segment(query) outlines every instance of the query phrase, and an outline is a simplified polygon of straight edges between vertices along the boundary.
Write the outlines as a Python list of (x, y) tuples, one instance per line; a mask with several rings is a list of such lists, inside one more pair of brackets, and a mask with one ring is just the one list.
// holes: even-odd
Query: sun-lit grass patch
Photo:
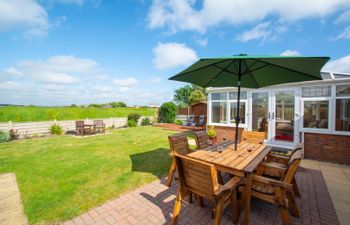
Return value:
[(127, 117), (128, 115), (133, 113), (137, 113), (143, 116), (154, 116), (156, 109), (154, 108), (102, 108), (88, 107), (84, 108), (76, 107), (48, 107), (26, 106), (8, 106), (6, 107), (0, 107), (0, 122), (6, 122), (10, 121), (17, 122), (38, 121), (61, 120), (73, 120), (91, 118), (89, 119), (98, 118), (123, 117)]
[(121, 194), (166, 175), (170, 164), (169, 149), (167, 137), (172, 132), (153, 127), (140, 127), (116, 130), (109, 134), (91, 137), (79, 138), (68, 136), (54, 136), (42, 139), (21, 140), (0, 144), (0, 173), (12, 172), (16, 174), (25, 211), (31, 224), (43, 224), (66, 220), (72, 218)]

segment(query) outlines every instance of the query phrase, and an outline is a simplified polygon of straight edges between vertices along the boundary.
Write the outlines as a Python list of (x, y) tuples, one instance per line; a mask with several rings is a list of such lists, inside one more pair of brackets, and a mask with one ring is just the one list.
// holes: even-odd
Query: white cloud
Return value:
[(188, 65), (199, 59), (198, 58), (197, 53), (192, 49), (188, 47), (184, 44), (172, 42), (170, 43), (158, 43), (158, 45), (153, 49), (154, 57), (153, 62), (156, 69), (170, 69), (179, 66), (184, 66)]
[(250, 30), (244, 32), (238, 36), (237, 40), (244, 42), (245, 42), (256, 39), (266, 39), (270, 34), (271, 36), (271, 31), (269, 30), (268, 29), (270, 25), (270, 22), (266, 22), (258, 24)]
[(48, 16), (46, 11), (37, 1), (31, 0), (18, 0), (8, 1), (4, 0), (0, 2), (0, 31), (4, 31), (10, 29), (21, 28), (26, 30), (24, 35), (31, 36), (45, 36), (49, 27)]
[(12, 76), (19, 76), (17, 77), (23, 76), (23, 73), (22, 72), (17, 70), (16, 68), (11, 67), (9, 68), (4, 69), (4, 72), (9, 75)]
[(54, 56), (46, 60), (26, 60), (20, 61), (17, 68), (13, 67), (8, 68), (4, 70), (6, 74), (16, 76), (20, 76), (31, 79), (31, 80), (43, 83), (64, 84), (75, 84), (80, 82), (79, 77), (86, 75), (93, 74), (99, 71), (99, 64), (91, 59), (78, 58), (69, 54), (68, 56)]
[(3, 90), (8, 90), (17, 91), (21, 89), (22, 87), (22, 85), (20, 83), (11, 81), (3, 81), (5, 82), (0, 82), (0, 89)]
[(348, 55), (341, 58), (334, 60), (331, 61), (326, 64), (322, 69), (322, 71), (331, 72), (339, 72), (350, 73), (350, 55)]
[(335, 38), (336, 40), (339, 39), (350, 39), (350, 26), (349, 26), (345, 28), (344, 31)]
[(261, 39), (264, 43), (266, 40), (273, 41), (277, 40), (278, 36), (287, 31), (287, 27), (279, 25), (274, 25), (269, 21), (267, 22), (260, 23), (253, 27), (252, 29), (245, 31), (237, 36), (237, 40), (244, 42), (250, 41), (253, 40), (257, 40)]
[(93, 60), (89, 59), (82, 58), (78, 58), (72, 55), (57, 55), (59, 56), (54, 56), (45, 61), (43, 61), (37, 60), (39, 61), (25, 60), (20, 62), (20, 65), (28, 70), (41, 71), (64, 72), (68, 72), (87, 74), (92, 72), (95, 71), (99, 64)]
[[(114, 78), (113, 83), (121, 87), (130, 87), (136, 85), (138, 83), (137, 79), (136, 79), (132, 77), (124, 79), (115, 79)], [(123, 90), (125, 90), (124, 88)]]
[(347, 10), (341, 14), (334, 22), (337, 24), (349, 22), (350, 20), (350, 10)]
[(292, 50), (288, 49), (286, 50), (279, 55), (284, 56), (300, 56), (301, 55), (299, 51), (295, 50)]
[(204, 0), (199, 2), (192, 0), (154, 0), (148, 14), (148, 25), (151, 29), (158, 28), (166, 28), (172, 32), (187, 30), (195, 31), (203, 33), (209, 28), (221, 24), (225, 24), (234, 25), (262, 21), (269, 16), (277, 17), (278, 21), (292, 22), (312, 17), (322, 18), (333, 13), (345, 8), (350, 5), (349, 0), (319, 0), (316, 5), (314, 1), (294, 0), (295, 1), (286, 0), (268, 0), (264, 1), (258, 0)]
[(150, 81), (152, 82), (150, 83), (157, 84), (161, 83), (162, 79), (159, 77), (151, 77)]

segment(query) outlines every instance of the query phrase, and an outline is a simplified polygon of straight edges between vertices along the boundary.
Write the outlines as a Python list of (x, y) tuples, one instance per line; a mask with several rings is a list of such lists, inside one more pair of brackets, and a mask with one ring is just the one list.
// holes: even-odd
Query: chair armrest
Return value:
[(227, 182), (224, 185), (220, 185), (218, 189), (218, 190), (215, 191), (216, 196), (217, 195), (220, 195), (227, 191), (230, 191), (236, 188), (241, 182), (242, 180), (243, 179), (237, 176), (236, 176), (232, 178)]
[(277, 176), (281, 177), (282, 176), (286, 173), (286, 169), (288, 169), (283, 165), (285, 164), (280, 164), (267, 162), (263, 162), (261, 163), (260, 163), (256, 171), (256, 175), (261, 175), (265, 174), (273, 176)]
[(292, 191), (292, 185), (276, 180), (261, 176), (256, 175), (252, 175), (252, 181), (255, 182), (253, 181), (260, 183), (268, 185), (277, 186), (286, 189), (290, 191)]

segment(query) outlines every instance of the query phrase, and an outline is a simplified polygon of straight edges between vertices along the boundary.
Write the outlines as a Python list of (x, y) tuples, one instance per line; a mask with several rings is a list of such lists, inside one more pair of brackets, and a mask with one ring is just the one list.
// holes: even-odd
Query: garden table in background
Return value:
[(237, 151), (234, 150), (234, 145), (232, 144), (225, 148), (223, 152), (215, 151), (218, 145), (210, 146), (203, 150), (199, 150), (191, 153), (186, 156), (207, 162), (215, 165), (218, 170), (237, 176), (244, 177), (246, 186), (245, 191), (245, 197), (244, 224), (249, 224), (250, 204), (251, 194), (252, 174), (254, 170), (271, 150), (271, 147), (264, 144), (259, 144), (241, 143), (237, 145)]

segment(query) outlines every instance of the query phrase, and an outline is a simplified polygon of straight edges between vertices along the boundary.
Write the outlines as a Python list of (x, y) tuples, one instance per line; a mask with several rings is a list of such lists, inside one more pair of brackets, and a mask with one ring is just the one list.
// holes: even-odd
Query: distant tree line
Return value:
[[(128, 106), (123, 102), (120, 101), (118, 102), (103, 103), (101, 104), (93, 103), (88, 105), (88, 107), (103, 108), (123, 108)], [(76, 104), (72, 104), (71, 107), (85, 107), (83, 106), (77, 106)]]

